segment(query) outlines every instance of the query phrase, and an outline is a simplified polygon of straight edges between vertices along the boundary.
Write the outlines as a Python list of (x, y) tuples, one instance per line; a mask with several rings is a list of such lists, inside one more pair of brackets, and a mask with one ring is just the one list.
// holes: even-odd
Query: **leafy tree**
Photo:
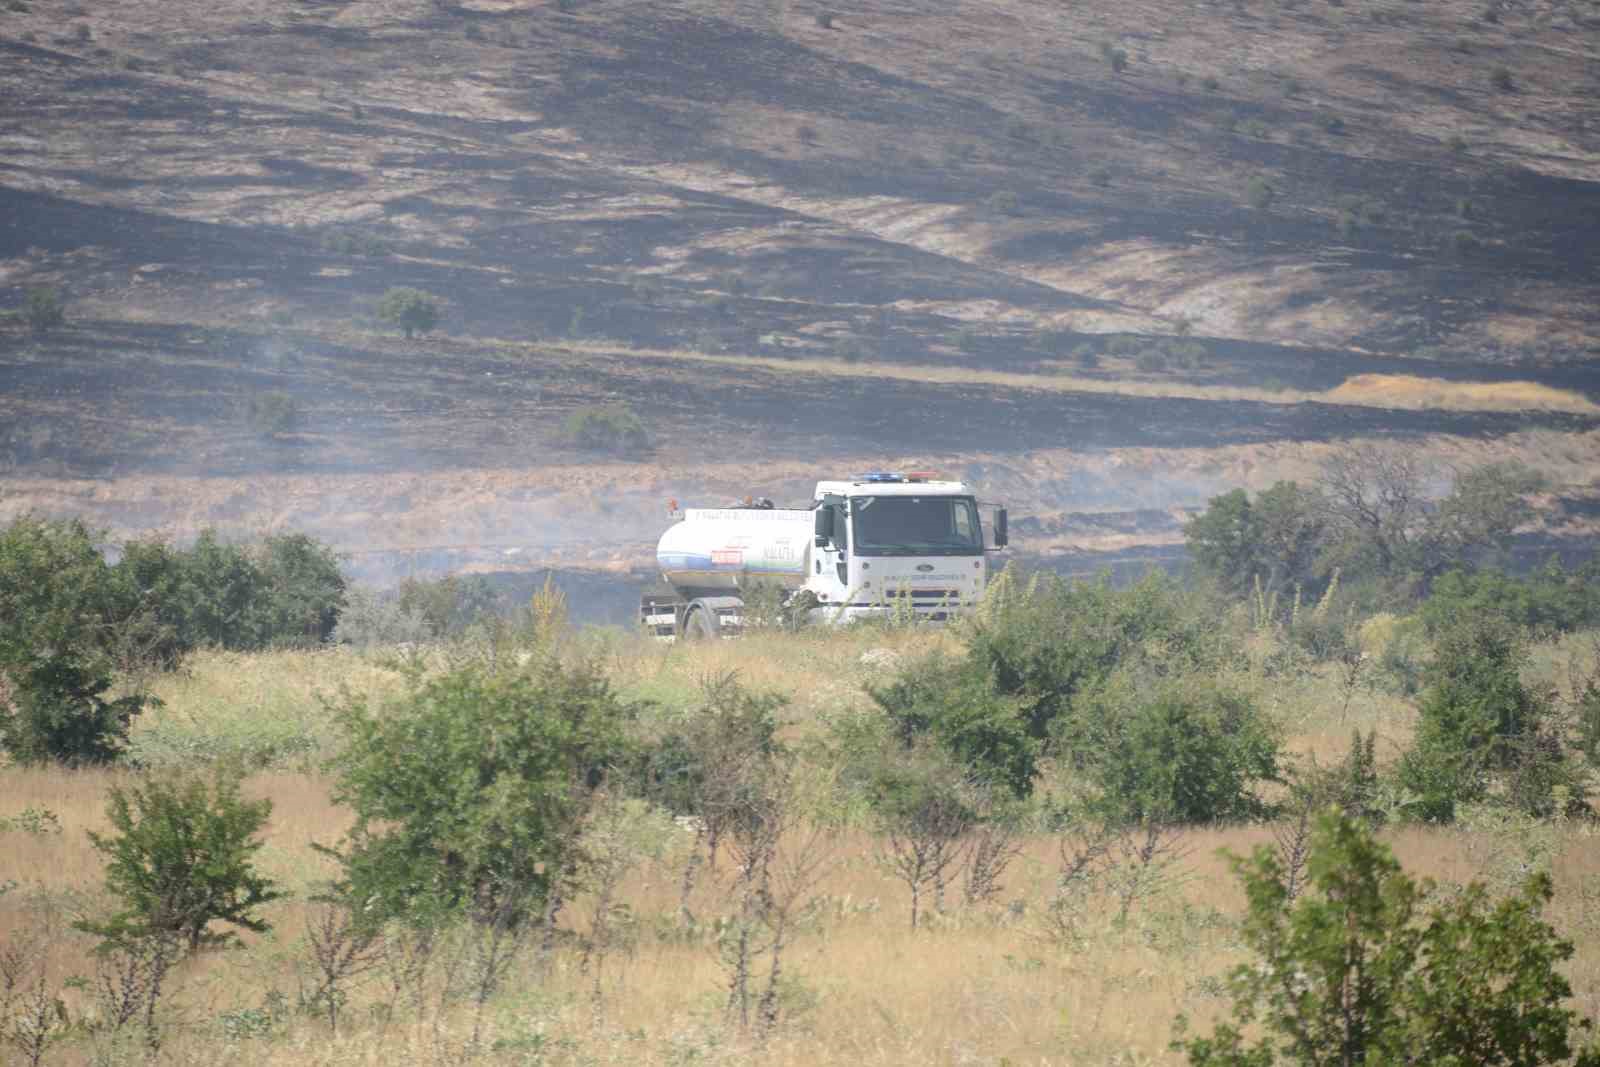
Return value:
[(60, 326), (65, 322), (64, 308), (57, 290), (48, 286), (29, 290), (23, 316), (32, 330), (41, 334)]
[(1515, 528), (1530, 518), (1533, 513), (1525, 498), (1543, 483), (1538, 474), (1515, 462), (1482, 465), (1455, 476), (1450, 494), (1436, 503), (1427, 494), (1438, 477), (1410, 450), (1362, 444), (1342, 446), (1328, 458), (1319, 484), (1328, 502), (1329, 538), (1325, 566), (1342, 566), (1349, 575), (1370, 574), (1389, 581), (1413, 581), (1425, 587), (1447, 570), (1474, 566), (1487, 555), (1506, 550)]
[(1258, 576), (1268, 589), (1315, 584), (1317, 574), (1316, 564), (1326, 530), (1325, 503), (1318, 490), (1282, 480), (1252, 500), (1242, 488), (1211, 499), (1207, 509), (1184, 526), (1188, 549), (1200, 568), (1215, 577), (1228, 591), (1238, 594), (1250, 589)]
[(1134, 671), (1120, 670), (1108, 682), (1075, 699), (1071, 714), (1056, 721), (1056, 738), (1059, 754), (1087, 772), (1100, 791), (1099, 805), (1113, 822), (1163, 821), (1206, 822), (1252, 818), (1264, 813), (1254, 789), (1259, 782), (1277, 780), (1278, 739), (1273, 728), (1249, 697), (1201, 675), (1151, 680)]
[(999, 695), (1015, 698), (1030, 737), (1043, 740), (1052, 734), (1051, 724), (1068, 710), (1074, 695), (1104, 680), (1121, 663), (1144, 658), (1155, 675), (1183, 673), (1198, 665), (1214, 663), (1227, 652), (1211, 619), (1201, 617), (1172, 578), (1154, 572), (1132, 587), (1114, 590), (1108, 581), (1071, 582), (1052, 576), (1037, 577), (1022, 595), (993, 597), (989, 612), (975, 624), (967, 653), (968, 666), (980, 677), (989, 677)]
[[(1524, 684), (1519, 674), (1528, 654), (1519, 632), (1509, 623), (1492, 615), (1465, 619), (1439, 636), (1433, 662), (1427, 670), (1413, 747), (1401, 759), (1400, 780), (1419, 797), (1415, 813), (1428, 820), (1449, 821), (1459, 803), (1483, 799), (1494, 775), (1513, 771), (1513, 781), (1520, 777), (1549, 778), (1549, 785), (1566, 784), (1573, 799), (1582, 802), (1581, 780), (1558, 774), (1563, 758), (1560, 742), (1548, 729), (1549, 709), (1547, 699)], [(1528, 796), (1524, 788), (1522, 799), (1536, 810), (1552, 803), (1548, 789), (1542, 797)]]
[(434, 328), (441, 315), (441, 303), (438, 297), (419, 289), (408, 287), (392, 287), (385, 292), (378, 303), (377, 312), (379, 318), (401, 329), (408, 340), (419, 332), (426, 333)]
[(354, 695), (334, 710), (350, 741), (333, 765), (338, 773), (337, 799), (354, 807), (358, 819), (338, 856), (344, 868), (344, 889), (376, 920), (394, 917), (420, 918), (465, 906), (483, 914), (519, 916), (542, 900), (572, 859), (573, 840), (589, 795), (610, 767), (624, 761), (629, 746), (624, 730), (635, 709), (614, 695), (602, 671), (592, 663), (565, 664), (546, 652), (522, 668), (469, 663), (428, 679), (415, 677), (407, 694), (377, 709)]
[(106, 919), (81, 921), (78, 927), (118, 944), (165, 933), (181, 936), (192, 951), (204, 945), (223, 945), (234, 935), (211, 932), (208, 925), (216, 920), (259, 933), (271, 929), (254, 911), (283, 895), (253, 868), (253, 857), (263, 844), (256, 837), (272, 811), (270, 800), (248, 801), (241, 796), (238, 770), (218, 767), (209, 782), (199, 775), (149, 780), (126, 789), (113, 785), (106, 810), (115, 835), (88, 834), (95, 848), (107, 858), (106, 887), (125, 907)]
[(1312, 837), (1307, 870), (1309, 890), (1290, 900), (1283, 867), (1272, 849), (1259, 846), (1251, 858), (1231, 860), (1249, 899), (1242, 937), (1259, 959), (1232, 972), (1233, 1021), (1220, 1023), (1210, 1036), (1185, 1038), (1183, 1020), (1174, 1048), (1200, 1067), (1268, 1067), (1273, 1064), (1332, 1065), (1429, 1063), (1481, 1067), (1495, 1065), (1600, 1064), (1600, 1055), (1587, 1042), (1590, 1023), (1566, 1005), (1572, 989), (1559, 968), (1574, 951), (1539, 914), (1552, 895), (1549, 876), (1538, 873), (1515, 895), (1492, 901), (1480, 884), (1423, 911), (1432, 886), (1414, 882), (1363, 821), (1329, 812), (1319, 817)]
[(424, 621), (430, 635), (437, 638), (461, 633), (478, 620), (493, 614), (500, 599), (487, 579), (480, 575), (466, 577), (448, 575), (438, 579), (406, 578), (400, 585), (395, 604), (402, 613), (416, 615)]
[(1536, 633), (1567, 633), (1600, 623), (1600, 566), (1593, 562), (1570, 573), (1554, 558), (1543, 567), (1524, 577), (1514, 577), (1491, 567), (1475, 571), (1451, 570), (1436, 579), (1419, 613), (1429, 633), (1439, 634), (1460, 620), (1495, 615)]
[(293, 430), (299, 423), (301, 414), (299, 405), (292, 395), (281, 390), (272, 390), (249, 396), (245, 410), (245, 414), (250, 427), (263, 437), (275, 439)]
[(1014, 796), (1023, 797), (1031, 793), (1040, 743), (1028, 733), (1027, 722), (1019, 712), (1017, 699), (996, 693), (989, 679), (965, 665), (934, 655), (907, 666), (890, 685), (870, 689), (871, 697), (886, 714), (896, 738), (907, 752), (929, 737), (973, 776), (1009, 790)]
[(0, 665), (0, 747), (19, 763), (32, 764), (56, 761), (71, 765), (108, 763), (116, 758), (126, 745), (130, 722), (143, 708), (147, 698), (136, 694), (106, 699), (113, 682), (109, 673), (92, 654), (69, 647), (12, 651)]
[(650, 438), (645, 423), (627, 407), (585, 407), (572, 412), (564, 421), (563, 434), (568, 442), (581, 449), (614, 453), (637, 453), (650, 448)]
[(321, 643), (331, 636), (344, 600), (346, 583), (334, 553), (325, 545), (304, 534), (295, 533), (270, 536), (262, 544), (257, 557), (265, 592), (259, 607), (266, 641), (294, 644)]
[(113, 683), (110, 649), (119, 613), (119, 599), (109, 571), (87, 527), (79, 520), (48, 521), (24, 514), (0, 532), (0, 746), (19, 762), (103, 763), (114, 759), (126, 742), (128, 725), (145, 703), (139, 695), (105, 699)]

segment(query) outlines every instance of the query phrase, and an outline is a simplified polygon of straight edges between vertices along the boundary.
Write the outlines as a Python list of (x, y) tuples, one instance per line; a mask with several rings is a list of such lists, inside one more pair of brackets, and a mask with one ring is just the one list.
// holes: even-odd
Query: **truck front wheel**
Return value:
[(696, 603), (690, 607), (685, 617), (683, 635), (685, 640), (694, 641), (716, 640), (720, 638), (720, 621), (715, 611), (704, 605)]

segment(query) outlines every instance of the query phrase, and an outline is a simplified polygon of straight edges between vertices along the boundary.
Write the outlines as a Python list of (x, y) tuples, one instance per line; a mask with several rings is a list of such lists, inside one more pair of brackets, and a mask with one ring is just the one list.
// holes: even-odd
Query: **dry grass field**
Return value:
[[(406, 944), (398, 943), (352, 988), (336, 1033), (322, 1017), (294, 1010), (313, 982), (307, 936), (320, 911), (312, 896), (333, 871), (309, 846), (336, 842), (351, 815), (332, 801), (317, 759), (336, 742), (322, 704), (342, 687), (377, 696), (399, 685), (393, 657), (334, 652), (198, 656), (184, 673), (156, 681), (164, 706), (138, 723), (135, 750), (153, 761), (249, 741), (272, 729), (305, 739), (249, 778), (246, 791), (274, 802), (259, 866), (291, 894), (265, 910), (275, 929), (233, 950), (203, 953), (176, 968), (162, 1011), (170, 1028), (159, 1061), (178, 1065), (461, 1063), (478, 1031), (481, 1061), (502, 1064), (1001, 1064), (1168, 1063), (1172, 1021), (1183, 1012), (1201, 1026), (1227, 1009), (1220, 977), (1243, 957), (1237, 926), (1244, 901), (1220, 851), (1240, 853), (1273, 840), (1270, 826), (1204, 828), (1183, 833), (1176, 862), (1159, 868), (1123, 909), (1115, 873), (1070, 900), (1071, 930), (1049, 921), (1063, 842), (1041, 832), (1028, 838), (992, 905), (951, 906), (910, 930), (907, 892), (881, 863), (881, 845), (849, 814), (827, 840), (827, 864), (784, 962), (780, 1025), (765, 1042), (727, 1022), (726, 980), (712, 941), (718, 919), (731, 913), (728, 859), (701, 879), (687, 902), (698, 923), (688, 928), (679, 915), (688, 833), (633, 869), (620, 893), (622, 937), (598, 964), (577, 947), (593, 919), (591, 897), (571, 901), (548, 959), (534, 945), (518, 957), (503, 987), (480, 1009), (459, 987), (471, 946), (449, 942), (437, 948), (427, 978), (405, 978)], [(63, 927), (97, 902), (100, 867), (84, 831), (104, 828), (105, 790), (127, 772), (0, 769), (0, 815), (13, 820), (0, 845), (0, 940), (34, 942), (51, 984), (81, 975), (90, 985), (60, 992), (68, 1017), (83, 1020), (97, 1011), (90, 940)], [(828, 717), (858, 713), (869, 705), (862, 689), (891, 661), (951, 640), (950, 635), (856, 632), (759, 637), (707, 646), (663, 646), (605, 635), (587, 637), (623, 692), (668, 717), (692, 698), (700, 679), (735, 670), (749, 686), (791, 694), (786, 730), (793, 741), (814, 733)], [(1582, 1012), (1600, 1013), (1600, 851), (1588, 823), (1539, 824), (1484, 816), (1449, 829), (1404, 828), (1385, 834), (1408, 870), (1450, 886), (1479, 878), (1507, 890), (1532, 866), (1549, 866), (1558, 889), (1548, 917), (1578, 948), (1568, 970)], [(1328, 667), (1270, 679), (1251, 666), (1236, 680), (1253, 687), (1299, 757), (1336, 758), (1350, 730), (1376, 728), (1384, 761), (1408, 738), (1409, 702), (1365, 687), (1346, 688)], [(1558, 688), (1595, 654), (1592, 634), (1540, 646), (1530, 672)], [(135, 1062), (141, 1050), (82, 1035), (46, 1052), (52, 1064)], [(28, 809), (55, 817), (22, 829), (17, 817)]]

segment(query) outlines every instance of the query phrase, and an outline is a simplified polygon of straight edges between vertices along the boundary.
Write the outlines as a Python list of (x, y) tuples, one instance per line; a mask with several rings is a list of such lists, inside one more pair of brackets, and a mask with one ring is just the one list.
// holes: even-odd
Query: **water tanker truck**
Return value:
[(937, 622), (973, 609), (986, 584), (988, 568), (985, 552), (1007, 544), (1006, 510), (995, 507), (988, 546), (977, 500), (967, 485), (926, 474), (875, 472), (849, 481), (820, 481), (808, 508), (778, 508), (766, 500), (734, 507), (689, 509), (658, 540), (657, 559), (662, 585), (641, 597), (641, 621), (655, 636), (706, 639), (735, 634), (744, 622), (748, 597), (779, 608), (788, 619), (837, 624), (880, 615)]

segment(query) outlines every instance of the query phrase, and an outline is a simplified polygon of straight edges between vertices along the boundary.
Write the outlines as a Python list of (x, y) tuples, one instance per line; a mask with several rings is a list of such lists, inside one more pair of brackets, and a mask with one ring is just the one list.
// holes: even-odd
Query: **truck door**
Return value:
[(825, 495), (818, 507), (829, 510), (832, 519), (824, 524), (829, 528), (826, 535), (818, 534), (813, 554), (813, 573), (808, 576), (808, 582), (816, 592), (830, 600), (842, 599), (848, 591), (849, 575), (848, 563), (849, 543), (847, 502), (843, 496)]

